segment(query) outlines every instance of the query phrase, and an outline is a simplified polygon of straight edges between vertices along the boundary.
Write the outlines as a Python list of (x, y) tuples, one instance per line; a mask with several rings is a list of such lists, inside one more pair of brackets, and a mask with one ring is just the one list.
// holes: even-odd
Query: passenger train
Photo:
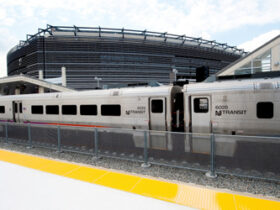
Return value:
[[(127, 128), (135, 130), (169, 131), (181, 133), (204, 134), (210, 133), (236, 135), (257, 135), (280, 136), (280, 78), (222, 81), (218, 81), (210, 83), (204, 83), (188, 84), (183, 87), (175, 86), (145, 87), (85, 91), (68, 93), (52, 93), (5, 96), (0, 96), (0, 120), (18, 123), (25, 123), (74, 126), (110, 128)], [(175, 145), (170, 144), (170, 136), (163, 132), (159, 132), (149, 138), (154, 143), (149, 146), (162, 150), (172, 150)], [(209, 149), (204, 149), (201, 145), (206, 142), (201, 138), (193, 139), (192, 148), (190, 148), (190, 138), (184, 140), (184, 151), (191, 150), (201, 153), (209, 153)], [(233, 155), (235, 147), (230, 144), (230, 149), (221, 149), (216, 152), (221, 155)], [(138, 136), (134, 132), (132, 141), (136, 147), (142, 147)]]

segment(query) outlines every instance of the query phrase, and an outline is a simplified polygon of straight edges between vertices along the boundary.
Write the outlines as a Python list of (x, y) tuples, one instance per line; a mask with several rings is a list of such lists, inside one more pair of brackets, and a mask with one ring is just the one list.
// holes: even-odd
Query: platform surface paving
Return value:
[(106, 169), (95, 168), (74, 163), (70, 163), (57, 160), (50, 159), (4, 150), (0, 150), (0, 161), (2, 161), (30, 168), (57, 175), (103, 186), (161, 200), (199, 209), (252, 209), (261, 209), (280, 210), (280, 202), (276, 200), (270, 200), (262, 197), (226, 191), (188, 184), (162, 180), (159, 180), (155, 178), (149, 178), (139, 175), (133, 175)]

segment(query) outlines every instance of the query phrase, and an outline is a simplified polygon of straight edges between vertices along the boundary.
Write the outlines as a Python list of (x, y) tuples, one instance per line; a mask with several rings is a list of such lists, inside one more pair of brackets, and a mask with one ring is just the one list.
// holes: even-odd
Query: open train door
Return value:
[(23, 117), (22, 106), (22, 101), (14, 101), (12, 102), (13, 112), (13, 121), (16, 122), (22, 122)]
[(149, 101), (149, 105), (150, 127), (150, 142), (149, 144), (150, 148), (159, 149), (164, 149), (164, 151), (167, 147), (167, 141), (166, 134), (165, 132), (167, 128), (166, 127), (166, 98), (164, 97), (151, 97)]

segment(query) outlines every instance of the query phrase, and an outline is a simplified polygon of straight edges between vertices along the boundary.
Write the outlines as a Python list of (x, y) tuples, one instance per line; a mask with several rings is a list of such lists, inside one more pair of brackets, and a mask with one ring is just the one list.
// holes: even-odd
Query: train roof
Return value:
[(51, 93), (33, 94), (17, 95), (1, 96), (1, 98), (17, 100), (26, 99), (43, 98), (47, 97), (48, 98), (52, 97), (59, 98), (71, 98), (72, 96), (83, 97), (90, 97), (95, 96), (93, 97), (115, 96), (155, 96), (168, 95), (175, 89), (179, 90), (181, 88), (180, 87), (168, 85), (163, 85), (165, 86), (153, 87), (145, 87), (123, 88), (116, 89), (96, 90), (91, 90), (72, 92), (59, 92)]
[(191, 93), (214, 92), (232, 91), (241, 90), (247, 90), (268, 89), (280, 89), (280, 77), (276, 77), (278, 78), (263, 79), (265, 78), (259, 79), (248, 79), (240, 80), (222, 81), (218, 81), (210, 83), (198, 83), (185, 85), (183, 89), (183, 92)]

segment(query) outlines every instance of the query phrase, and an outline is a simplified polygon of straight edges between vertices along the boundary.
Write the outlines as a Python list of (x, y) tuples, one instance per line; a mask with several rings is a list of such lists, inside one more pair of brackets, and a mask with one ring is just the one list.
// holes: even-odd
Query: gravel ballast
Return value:
[(66, 152), (58, 153), (57, 151), (43, 148), (34, 147), (30, 149), (25, 146), (14, 144), (0, 142), (0, 147), (4, 149), (37, 155), (49, 158), (62, 160), (94, 166), (123, 171), (131, 173), (154, 177), (169, 180), (195, 184), (203, 186), (229, 190), (245, 193), (250, 193), (265, 196), (272, 199), (280, 199), (280, 182), (276, 181), (269, 181), (250, 178), (233, 176), (233, 175), (219, 175), (215, 179), (206, 177), (204, 172), (182, 169), (169, 167), (167, 166), (152, 165), (148, 168), (141, 167), (141, 163), (126, 160), (122, 160), (113, 158), (103, 157), (100, 159), (95, 159), (91, 156), (70, 152)]

